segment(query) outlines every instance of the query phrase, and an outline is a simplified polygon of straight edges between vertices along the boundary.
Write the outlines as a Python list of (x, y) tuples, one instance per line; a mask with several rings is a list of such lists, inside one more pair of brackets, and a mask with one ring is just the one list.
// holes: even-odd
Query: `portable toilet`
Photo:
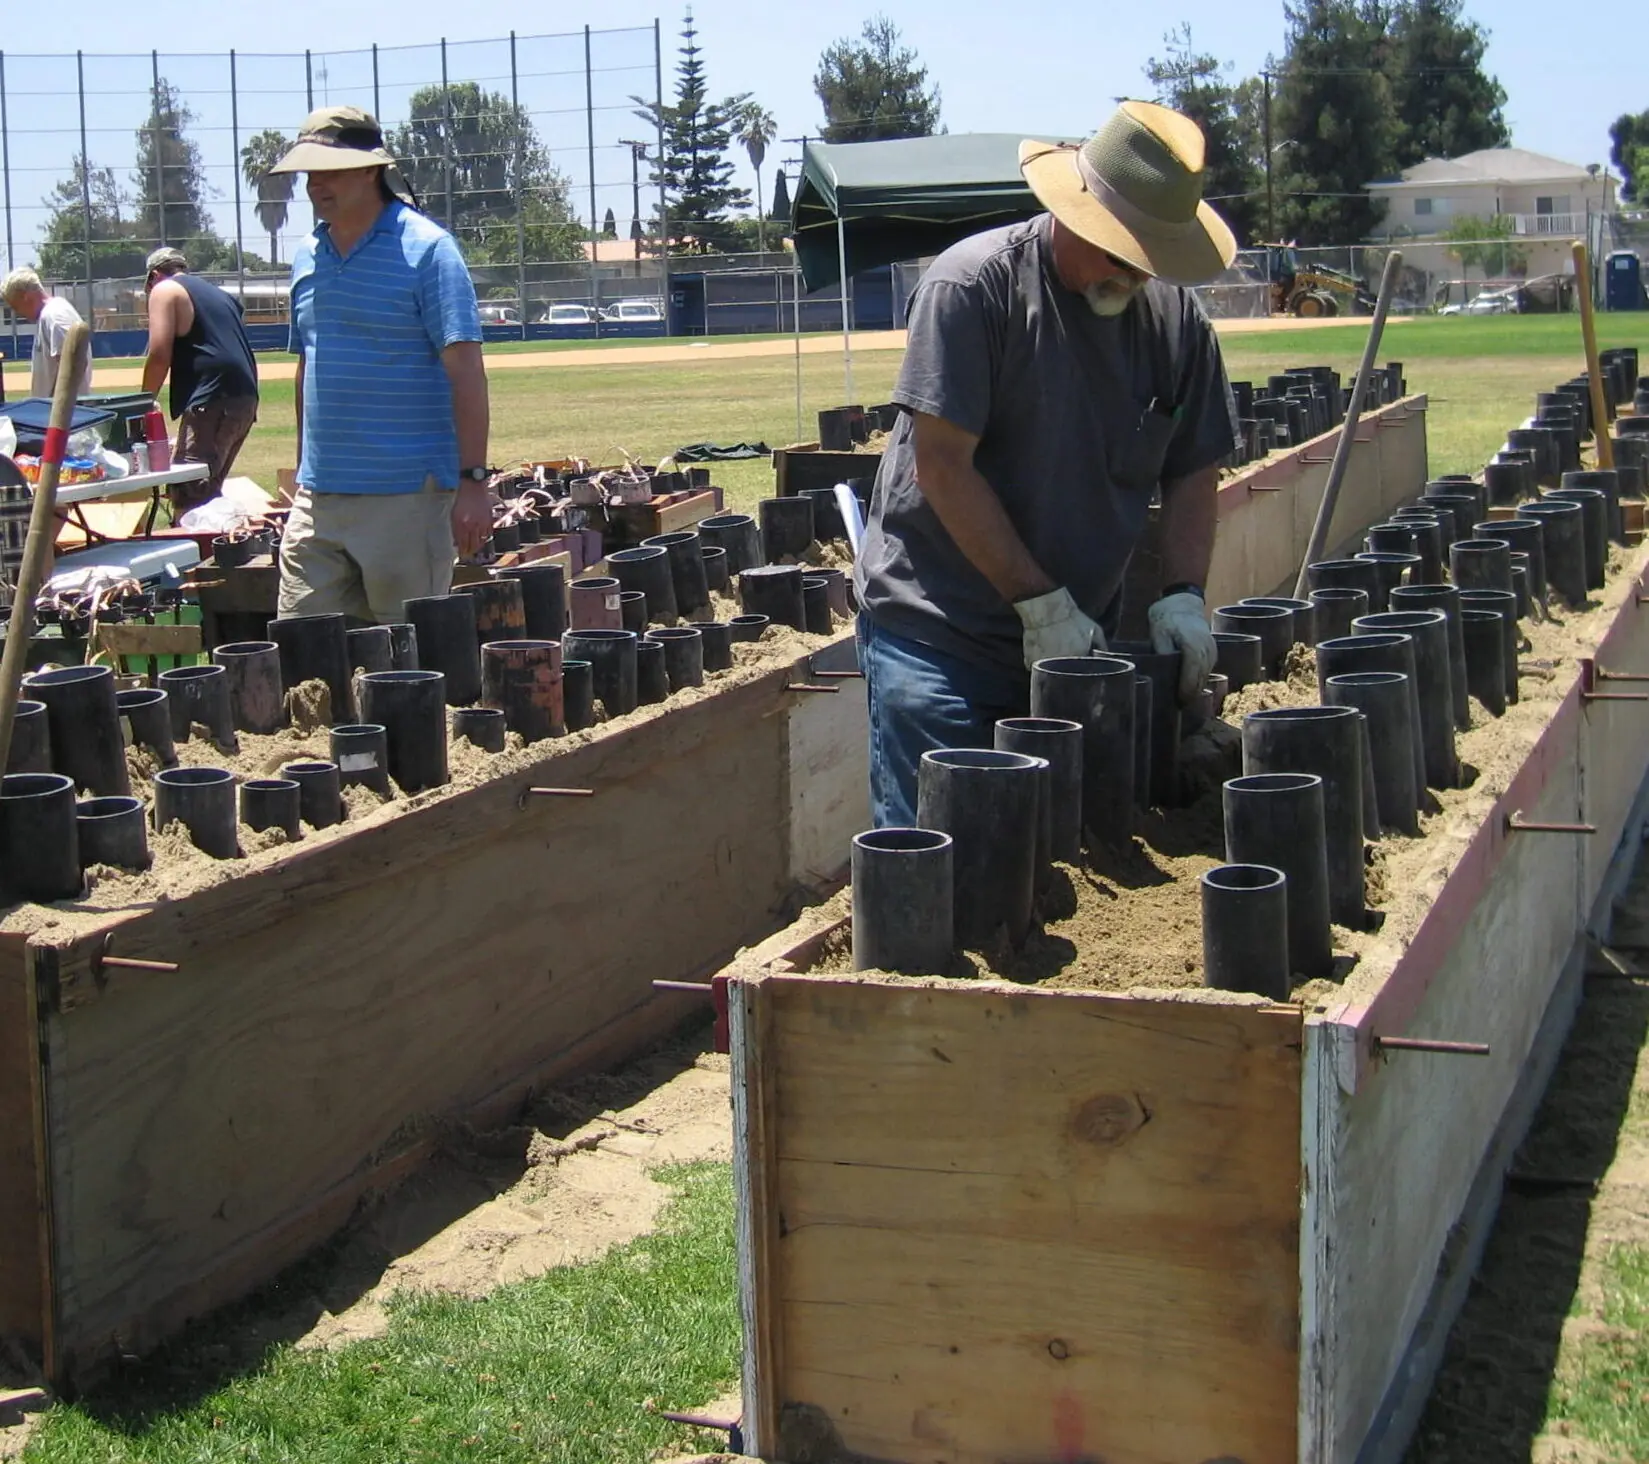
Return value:
[(1645, 299), (1640, 260), (1634, 252), (1621, 250), (1608, 254), (1604, 263), (1605, 284), (1604, 289), (1604, 308), (1613, 311), (1637, 311), (1645, 308)]

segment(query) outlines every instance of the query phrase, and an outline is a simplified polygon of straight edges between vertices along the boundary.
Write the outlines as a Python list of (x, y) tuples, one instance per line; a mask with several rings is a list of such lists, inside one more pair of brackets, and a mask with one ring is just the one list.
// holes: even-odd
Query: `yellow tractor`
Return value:
[(1354, 276), (1323, 266), (1302, 261), (1294, 244), (1265, 244), (1273, 314), (1286, 314), (1309, 318), (1374, 311), (1376, 300)]

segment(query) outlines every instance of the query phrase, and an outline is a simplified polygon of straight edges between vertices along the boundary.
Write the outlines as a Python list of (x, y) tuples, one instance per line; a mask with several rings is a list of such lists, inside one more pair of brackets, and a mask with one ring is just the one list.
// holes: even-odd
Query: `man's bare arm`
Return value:
[(1163, 484), (1160, 522), (1162, 551), (1163, 584), (1190, 583), (1206, 585), (1214, 543), (1217, 519), (1218, 467), (1210, 466), (1190, 475)]

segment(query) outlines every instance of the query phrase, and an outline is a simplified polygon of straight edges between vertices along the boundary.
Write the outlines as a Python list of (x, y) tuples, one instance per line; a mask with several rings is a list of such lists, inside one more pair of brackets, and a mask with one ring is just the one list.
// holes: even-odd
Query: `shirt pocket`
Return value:
[(1158, 488), (1163, 465), (1177, 425), (1171, 416), (1152, 409), (1143, 413), (1134, 431), (1126, 436), (1112, 454), (1111, 475), (1118, 487), (1126, 491), (1150, 495)]

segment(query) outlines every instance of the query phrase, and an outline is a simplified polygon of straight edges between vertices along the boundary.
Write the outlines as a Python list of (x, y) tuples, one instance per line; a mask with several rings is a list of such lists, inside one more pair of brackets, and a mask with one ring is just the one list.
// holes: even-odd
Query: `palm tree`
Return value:
[(278, 237), (288, 220), (288, 206), (293, 196), (295, 174), (273, 174), (268, 171), (292, 145), (279, 130), (267, 129), (253, 136), (243, 147), (241, 153), (242, 174), (247, 186), (255, 191), (258, 197), (255, 211), (261, 225), (270, 236), (272, 264), (279, 264)]
[(765, 253), (765, 229), (761, 201), (760, 169), (764, 161), (767, 148), (776, 138), (776, 123), (772, 113), (754, 102), (747, 102), (740, 110), (737, 121), (737, 140), (745, 147), (756, 175), (757, 186), (755, 192), (758, 216), (758, 248)]

